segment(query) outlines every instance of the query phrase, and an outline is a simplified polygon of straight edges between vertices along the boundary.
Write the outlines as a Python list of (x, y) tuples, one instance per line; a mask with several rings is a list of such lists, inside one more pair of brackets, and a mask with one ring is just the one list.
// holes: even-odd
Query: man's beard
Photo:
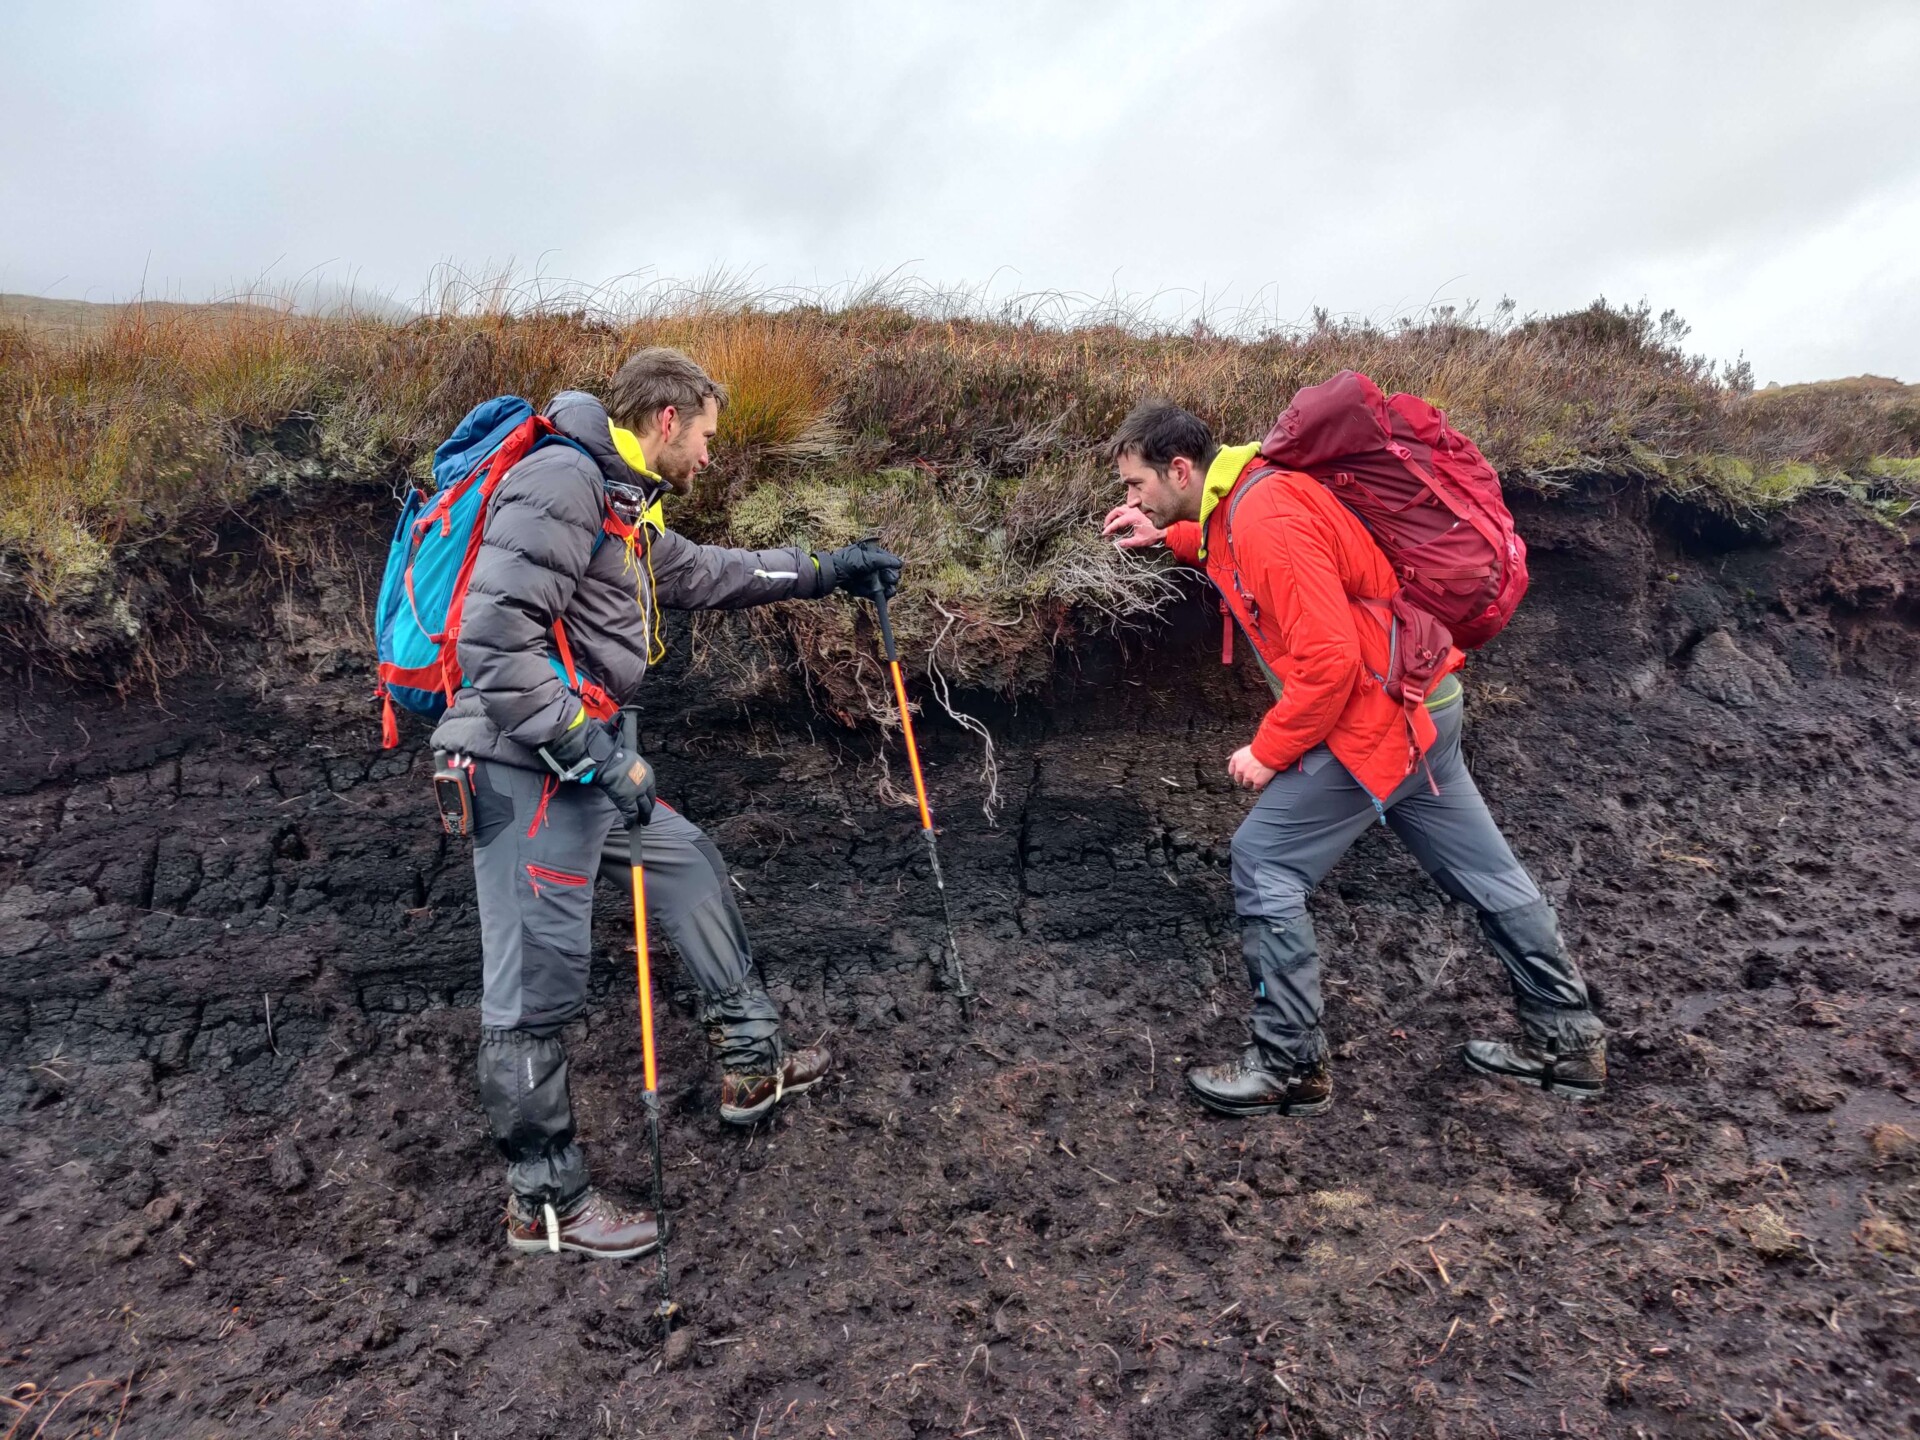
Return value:
[(664, 481), (673, 494), (684, 497), (692, 493), (695, 474), (691, 467), (677, 458), (662, 455), (656, 462), (656, 474)]

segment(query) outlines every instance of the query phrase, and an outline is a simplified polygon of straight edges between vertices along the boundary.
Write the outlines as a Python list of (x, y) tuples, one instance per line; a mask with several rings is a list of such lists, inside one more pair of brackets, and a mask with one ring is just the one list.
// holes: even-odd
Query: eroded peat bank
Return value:
[[(1227, 840), (1246, 804), (1222, 773), (1264, 700), (1256, 673), (1217, 665), (1218, 621), (1199, 597), (1155, 632), (1060, 652), (1052, 693), (1014, 706), (961, 696), (996, 735), (1003, 805), (983, 818), (978, 743), (932, 709), (921, 726), (961, 939), (983, 1000), (970, 1028), (935, 984), (939, 919), (910, 808), (889, 797), (876, 738), (813, 720), (801, 699), (761, 696), (683, 629), (649, 694), (642, 739), (675, 800), (727, 853), (763, 966), (799, 1038), (828, 1033), (843, 1062), (832, 1081), (748, 1135), (722, 1132), (704, 1047), (683, 1007), (665, 1012), (666, 1164), (685, 1337), (665, 1353), (649, 1324), (651, 1269), (507, 1255), (501, 1177), (472, 1094), (478, 954), (467, 853), (433, 824), (422, 728), (382, 753), (355, 627), (381, 540), (377, 506), (338, 512), (329, 543), (288, 564), (266, 514), (235, 515), (177, 561), (169, 598), (207, 657), (121, 699), (24, 663), (8, 681), (11, 743), (0, 763), (0, 1208), (10, 1245), (0, 1296), (8, 1433), (146, 1436), (1157, 1436), (1890, 1435), (1920, 1424), (1920, 984), (1919, 563), (1898, 534), (1840, 502), (1806, 501), (1751, 532), (1599, 482), (1552, 502), (1516, 497), (1537, 578), (1515, 625), (1467, 671), (1470, 760), (1509, 836), (1548, 886), (1615, 1033), (1613, 1093), (1585, 1109), (1467, 1077), (1453, 1051), (1509, 1021), (1496, 967), (1474, 928), (1383, 831), (1358, 844), (1313, 902), (1328, 957), (1337, 1105), (1314, 1122), (1215, 1122), (1182, 1097), (1181, 1066), (1240, 1044), (1245, 996), (1226, 880)], [(648, 1182), (625, 896), (603, 894), (595, 1008), (573, 1041), (576, 1095), (598, 1180), (638, 1199)]]

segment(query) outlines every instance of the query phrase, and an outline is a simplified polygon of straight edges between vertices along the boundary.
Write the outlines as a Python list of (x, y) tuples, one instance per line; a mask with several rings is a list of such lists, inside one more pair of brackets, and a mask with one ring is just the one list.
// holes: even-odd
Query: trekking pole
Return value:
[[(642, 825), (629, 825), (629, 843), (633, 898), (639, 1006), (643, 1048), (644, 1093), (643, 1102), (649, 1128), (653, 1192), (658, 1239), (656, 1248), (660, 1299), (655, 1311), (664, 1338), (671, 1333), (672, 1321), (678, 1308), (671, 1296), (667, 1248), (668, 1228), (664, 1202), (663, 1169), (651, 985), (649, 940), (642, 847)], [(630, 755), (637, 753), (637, 716), (631, 709), (621, 712), (622, 742)]]
[(951, 960), (951, 989), (959, 1003), (963, 1019), (970, 1024), (975, 993), (966, 983), (956, 940), (915, 738), (884, 587), (876, 580), (872, 596), (876, 604), (886, 660), (889, 666), (918, 803), (919, 815), (936, 888), (939, 893), (947, 936), (947, 952)]

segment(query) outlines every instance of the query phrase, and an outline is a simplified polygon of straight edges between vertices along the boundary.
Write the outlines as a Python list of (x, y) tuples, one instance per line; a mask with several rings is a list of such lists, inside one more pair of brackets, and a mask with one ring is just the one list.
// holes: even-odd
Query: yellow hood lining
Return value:
[(1260, 441), (1221, 448), (1209, 466), (1204, 481), (1199, 520), (1200, 534), (1199, 557), (1205, 559), (1207, 525), (1212, 512), (1231, 490), (1248, 463), (1259, 453)]

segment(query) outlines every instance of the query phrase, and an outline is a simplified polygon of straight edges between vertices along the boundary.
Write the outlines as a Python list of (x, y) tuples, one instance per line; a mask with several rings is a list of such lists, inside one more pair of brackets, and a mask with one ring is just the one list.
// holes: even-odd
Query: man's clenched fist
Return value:
[(1243, 788), (1255, 791), (1262, 790), (1279, 772), (1267, 766), (1255, 758), (1250, 744), (1234, 752), (1227, 767), (1230, 778)]

